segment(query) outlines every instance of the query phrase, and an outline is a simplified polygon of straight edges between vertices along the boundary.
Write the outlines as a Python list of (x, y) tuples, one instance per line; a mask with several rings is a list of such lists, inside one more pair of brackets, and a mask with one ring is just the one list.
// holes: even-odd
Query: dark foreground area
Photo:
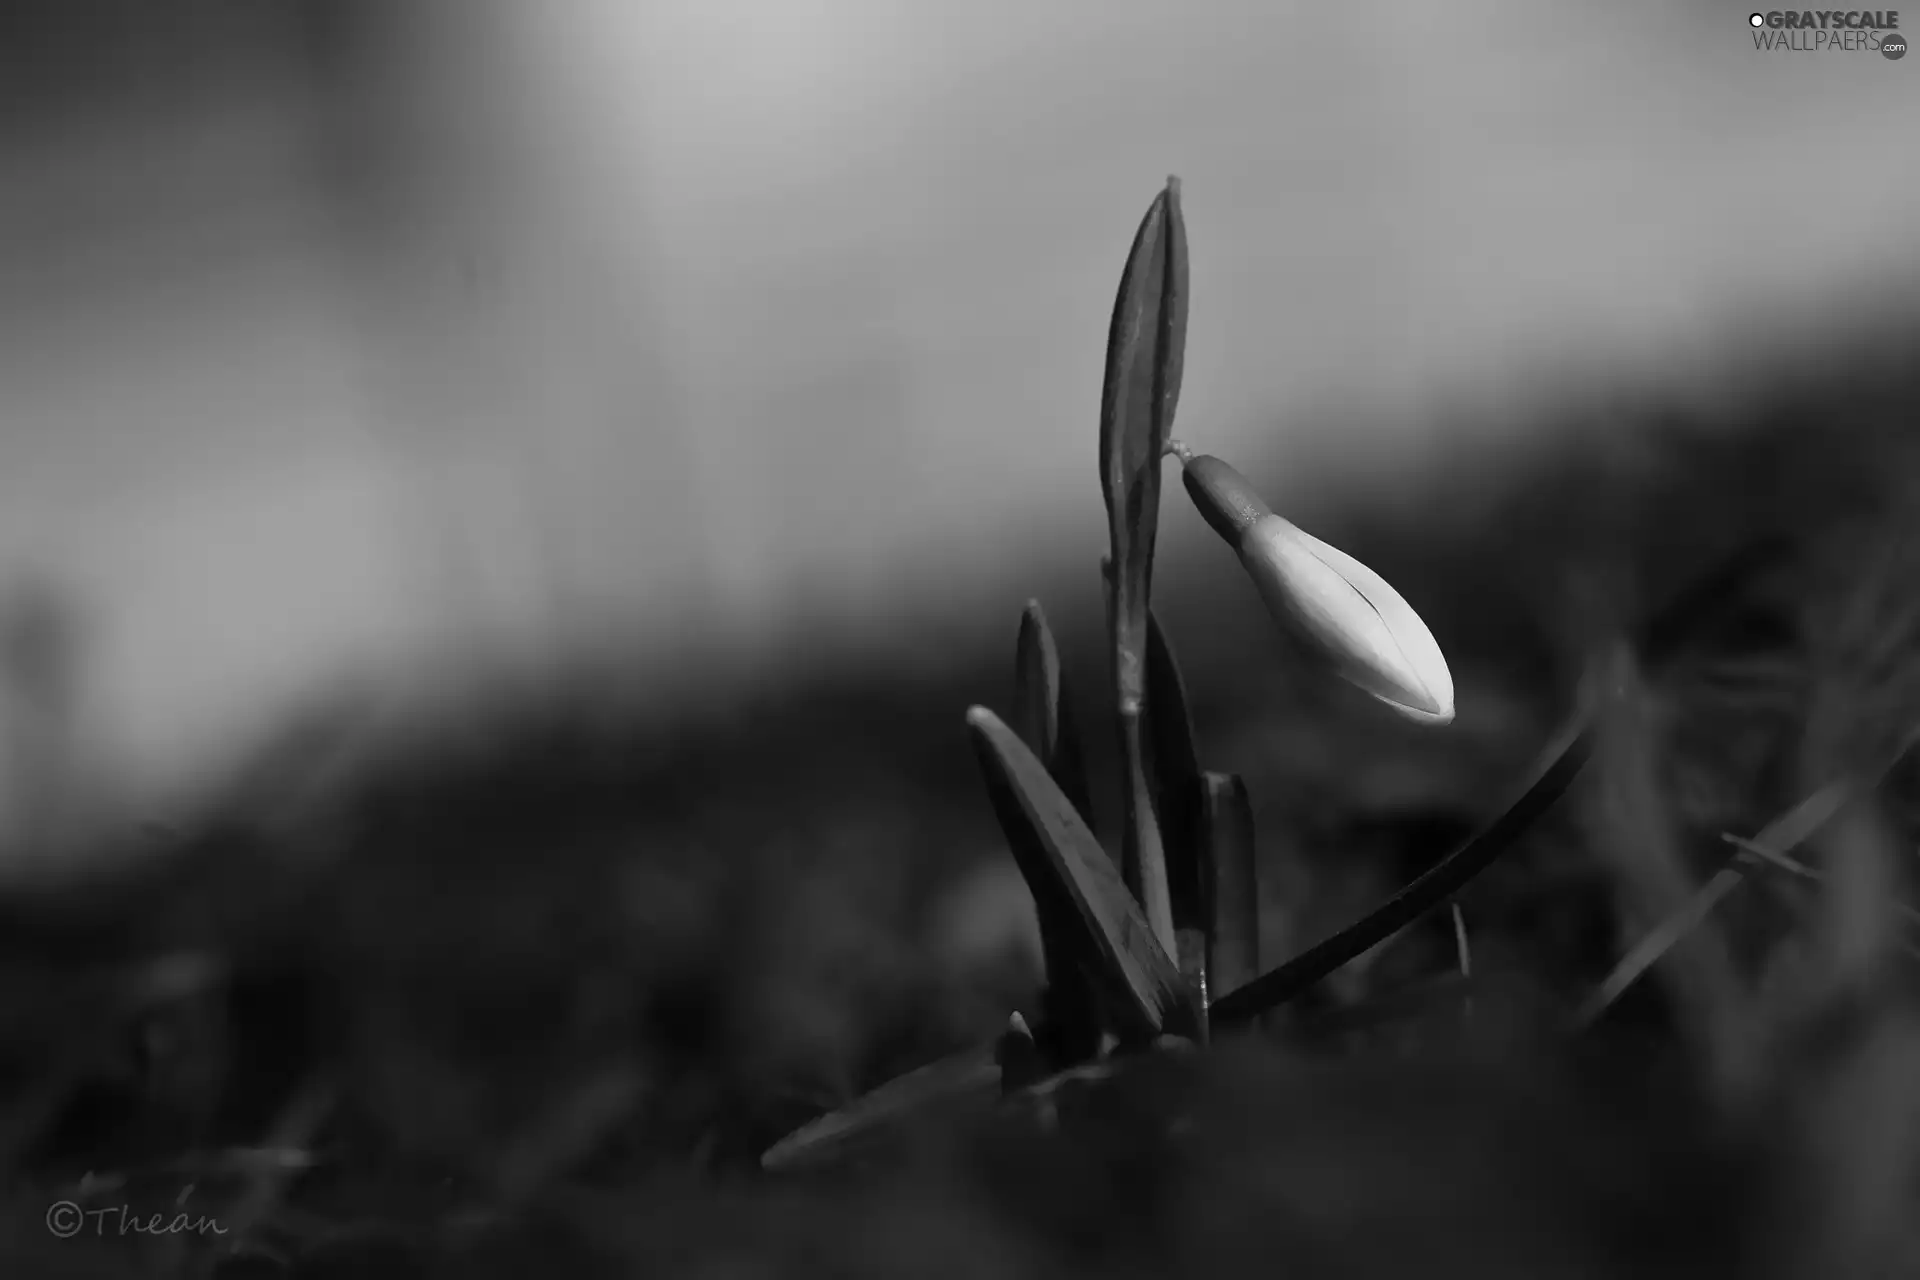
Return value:
[[(1189, 676), (1202, 750), (1248, 780), (1261, 836), (1264, 962), (1271, 966), (1354, 918), (1469, 835), (1511, 793), (1565, 709), (1584, 653), (1606, 637), (1629, 640), (1638, 671), (1576, 789), (1456, 903), (1348, 967), (1253, 1038), (1148, 1059), (1063, 1094), (1050, 1124), (1018, 1110), (932, 1114), (871, 1164), (798, 1179), (761, 1175), (758, 1154), (792, 1127), (905, 1069), (998, 1033), (1012, 1008), (1033, 1010), (1040, 976), (1013, 906), (954, 890), (1007, 859), (961, 725), (968, 704), (1006, 704), (1012, 640), (933, 679), (828, 674), (726, 722), (665, 725), (606, 708), (588, 686), (481, 709), (400, 749), (343, 757), (323, 713), (213, 812), (129, 837), (128, 859), (0, 901), (0, 1270), (9, 1276), (1216, 1275), (1256, 1268), (1290, 1276), (1896, 1276), (1920, 1272), (1920, 1029), (1913, 984), (1916, 764), (1903, 753), (1920, 708), (1920, 462), (1906, 351), (1750, 389), (1733, 420), (1703, 419), (1661, 402), (1615, 407), (1493, 494), (1440, 475), (1419, 520), (1356, 517), (1320, 532), (1400, 584), (1449, 651), (1461, 713), (1440, 733), (1390, 722), (1356, 695), (1290, 677), (1241, 582), (1165, 583), (1157, 599)], [(1102, 740), (1092, 625), (1059, 627), (1085, 720)], [(1673, 925), (1642, 980), (1606, 986), (1610, 972), (1667, 921)]]

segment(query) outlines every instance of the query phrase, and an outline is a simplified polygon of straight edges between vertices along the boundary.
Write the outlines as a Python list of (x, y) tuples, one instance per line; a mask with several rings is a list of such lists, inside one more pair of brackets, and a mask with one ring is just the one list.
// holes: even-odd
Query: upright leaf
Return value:
[(1170, 177), (1164, 190), (1153, 201), (1137, 229), (1116, 299), (1109, 330), (1100, 429), (1101, 479), (1109, 520), (1118, 636), (1128, 660), (1119, 673), (1121, 696), (1141, 699), (1152, 561), (1157, 533), (1161, 464), (1180, 394), (1188, 307), (1187, 246), (1177, 178)]
[[(1030, 601), (1023, 614), (1016, 644), (1014, 722), (1020, 737), (1040, 760), (1069, 802), (1084, 818), (1090, 815), (1083, 753), (1072, 717), (1056, 643), (1038, 601)], [(1076, 1062), (1091, 1056), (1097, 1049), (1100, 1032), (1098, 1003), (1093, 985), (1075, 955), (1071, 922), (1061, 920), (1058, 908), (1036, 902), (1047, 980), (1040, 1034), (1049, 1056), (1060, 1062)]]
[(1091, 818), (1084, 752), (1073, 714), (1056, 642), (1038, 600), (1029, 601), (1023, 613), (1016, 644), (1014, 708), (1014, 727), (1023, 741), (1037, 755), (1075, 808), (1084, 816)]
[(997, 716), (984, 707), (973, 707), (967, 717), (993, 805), (1016, 860), (1041, 912), (1053, 914), (1068, 929), (1075, 958), (1097, 988), (1109, 1026), (1124, 1038), (1146, 1041), (1163, 1032), (1193, 1033), (1195, 1019), (1187, 988), (1172, 960), (1155, 939), (1138, 906), (1089, 829), (1038, 760)]
[(1163, 855), (1142, 762), (1139, 720), (1143, 704), (1151, 572), (1158, 523), (1161, 465), (1180, 391), (1187, 315), (1187, 247), (1177, 179), (1170, 177), (1138, 227), (1116, 298), (1109, 333), (1100, 424), (1100, 475), (1109, 519), (1111, 565), (1109, 627), (1123, 754), (1123, 868), (1164, 950), (1175, 946)]
[(1253, 980), (1259, 972), (1259, 897), (1253, 820), (1250, 801), (1243, 781), (1235, 774), (1205, 773), (1202, 812), (1203, 900), (1208, 908), (1208, 975), (1215, 997), (1227, 995)]
[(1204, 897), (1205, 872), (1202, 866), (1205, 848), (1200, 827), (1203, 784), (1184, 682), (1172, 650), (1156, 614), (1149, 609), (1146, 664), (1144, 755), (1152, 802), (1165, 853), (1170, 907), (1182, 972), (1204, 992), (1211, 978), (1206, 964), (1208, 920)]

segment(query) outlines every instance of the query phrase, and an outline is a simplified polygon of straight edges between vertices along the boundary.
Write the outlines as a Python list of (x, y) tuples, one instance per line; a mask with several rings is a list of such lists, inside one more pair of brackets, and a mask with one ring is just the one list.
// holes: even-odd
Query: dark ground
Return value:
[[(1265, 1041), (1139, 1065), (1083, 1101), (1088, 1117), (1050, 1138), (1013, 1116), (926, 1125), (877, 1176), (775, 1182), (757, 1174), (757, 1152), (797, 1123), (906, 1067), (997, 1033), (1011, 1007), (1032, 1008), (1036, 975), (1021, 953), (961, 963), (929, 943), (949, 886), (984, 859), (1005, 858), (961, 723), (967, 704), (1007, 705), (1012, 641), (924, 681), (830, 675), (721, 724), (626, 723), (584, 687), (500, 710), (311, 786), (327, 741), (324, 717), (214, 813), (138, 840), (172, 852), (0, 902), (0, 1156), (9, 1172), (0, 1273), (22, 1277), (190, 1274), (281, 1276), (1201, 1274), (1563, 1276), (1886, 1276), (1919, 1274), (1920, 1043), (1903, 940), (1884, 907), (1913, 877), (1910, 767), (1793, 856), (1826, 871), (1824, 890), (1783, 872), (1731, 900), (1583, 1037), (1566, 1038), (1564, 1020), (1660, 913), (1727, 861), (1723, 831), (1749, 837), (1829, 779), (1890, 760), (1920, 716), (1920, 471), (1904, 348), (1743, 387), (1743, 408), (1710, 418), (1658, 400), (1579, 411), (1578, 443), (1496, 489), (1440, 475), (1418, 520), (1354, 517), (1319, 530), (1400, 585), (1448, 649), (1462, 712), (1447, 731), (1402, 727), (1347, 691), (1297, 683), (1271, 659), (1265, 622), (1237, 577), (1160, 585), (1159, 603), (1188, 673), (1206, 764), (1246, 775), (1261, 832), (1265, 961), (1271, 965), (1361, 913), (1492, 815), (1562, 716), (1588, 643), (1621, 631), (1634, 637), (1644, 682), (1574, 793), (1459, 900), (1472, 945), (1471, 1018), (1449, 994), (1382, 1001), (1457, 963), (1450, 921), (1434, 920), (1348, 969)], [(1065, 618), (1062, 640), (1088, 725), (1103, 681), (1090, 627)], [(206, 1214), (227, 1233), (121, 1233), (120, 1205), (137, 1217)], [(46, 1215), (60, 1201), (116, 1212), (58, 1239)]]

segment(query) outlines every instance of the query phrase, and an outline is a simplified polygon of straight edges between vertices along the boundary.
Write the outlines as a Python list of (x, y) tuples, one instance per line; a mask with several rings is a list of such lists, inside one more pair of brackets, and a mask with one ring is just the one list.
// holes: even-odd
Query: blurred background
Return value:
[[(1455, 1003), (1551, 1030), (1730, 848), (1838, 777), (1884, 777), (1888, 838), (1722, 909), (1735, 1004), (1794, 966), (1812, 903), (1855, 957), (1920, 839), (1920, 767), (1900, 755), (1920, 721), (1920, 436), (1914, 429), (1917, 60), (1755, 50), (1745, 9), (1702, 3), (887, 0), (17, 0), (0, 7), (0, 1171), (0, 1272), (88, 1275), (42, 1217), (55, 1200), (196, 1205), (295, 1261), (226, 1275), (441, 1274), (318, 1256), (376, 1227), (470, 1275), (553, 1274), (558, 1239), (625, 1265), (556, 1264), (566, 1275), (674, 1274), (672, 1257), (863, 1251), (863, 1274), (1030, 1275), (1221, 1273), (1284, 1256), (1305, 1274), (1581, 1275), (1892, 1275), (1819, 1255), (1821, 1237), (1913, 1240), (1895, 1148), (1920, 1066), (1920, 1022), (1860, 1043), (1810, 1020), (1824, 1060), (1732, 1051), (1779, 1077), (1749, 1126), (1783, 1167), (1784, 1212), (1717, 1165), (1716, 1146), (1649, 1102), (1661, 1055), (1722, 1018), (1689, 993), (1685, 950), (1620, 1004), (1622, 1123), (1577, 1091), (1535, 1114), (1503, 1070), (1349, 1069), (1395, 998), (1446, 1019)], [(1113, 844), (1113, 738), (1100, 645), (1097, 411), (1113, 293), (1135, 226), (1169, 173), (1183, 180), (1193, 299), (1178, 435), (1246, 470), (1280, 511), (1379, 570), (1433, 627), (1455, 679), (1459, 718), (1436, 732), (1277, 659), (1271, 620), (1176, 485), (1167, 487), (1153, 602), (1182, 661), (1203, 763), (1245, 779), (1259, 836), (1260, 948), (1274, 965), (1363, 915), (1502, 810), (1562, 721), (1592, 640), (1629, 636), (1644, 673), (1579, 784), (1451, 904), (1331, 975), (1247, 1062), (1198, 1054), (1195, 1098), (1225, 1099), (1214, 1137), (1153, 1164), (1175, 1090), (1075, 1142), (1004, 1146), (987, 1126), (862, 1205), (738, 1182), (783, 1133), (902, 1071), (997, 1035), (1043, 981), (1031, 899), (996, 828), (960, 716), (969, 702), (1007, 709), (1016, 618), (1034, 596), (1053, 622), (1090, 758), (1089, 822)], [(1716, 1272), (1674, 1223), (1767, 1260)], [(1672, 1246), (1668, 1272), (1620, 1253), (1634, 1239)], [(1347, 1046), (1337, 1070), (1302, 1076), (1300, 1054)], [(145, 1260), (181, 1241), (94, 1241)]]
[[(1270, 480), (1273, 500), (1303, 520), (1357, 503), (1459, 506), (1554, 434), (1540, 410), (1625, 381), (1704, 400), (1737, 395), (1746, 371), (1843, 349), (1908, 288), (1920, 171), (1899, 161), (1915, 118), (1910, 66), (1873, 57), (1760, 55), (1727, 5), (1521, 3), (1328, 5), (984, 0), (578, 0), (574, 3), (44, 0), (9, 5), (0, 27), (0, 598), (11, 602), (5, 826), (58, 789), (23, 763), (54, 742), (135, 804), (186, 794), (247, 753), (303, 698), (344, 681), (406, 695), (607, 654), (658, 705), (725, 703), (786, 682), (822, 655), (866, 654), (908, 669), (1006, 640), (1008, 606), (1047, 587), (1069, 614), (1095, 607), (1090, 569), (1104, 545), (1093, 452), (1104, 336), (1119, 265), (1140, 213), (1169, 171), (1184, 179), (1195, 293), (1180, 434)], [(1168, 503), (1166, 582), (1200, 551), (1202, 528), (1178, 497)]]

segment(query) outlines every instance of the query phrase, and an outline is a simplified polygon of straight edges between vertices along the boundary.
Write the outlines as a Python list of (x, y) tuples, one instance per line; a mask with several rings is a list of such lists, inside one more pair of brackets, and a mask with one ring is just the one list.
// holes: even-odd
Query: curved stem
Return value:
[(1336, 970), (1447, 901), (1508, 849), (1567, 789), (1591, 756), (1597, 699), (1583, 696), (1580, 709), (1530, 786), (1494, 822), (1369, 915), (1276, 968), (1218, 999), (1211, 1008), (1213, 1026), (1224, 1028), (1253, 1021), (1266, 1012), (1296, 998)]

